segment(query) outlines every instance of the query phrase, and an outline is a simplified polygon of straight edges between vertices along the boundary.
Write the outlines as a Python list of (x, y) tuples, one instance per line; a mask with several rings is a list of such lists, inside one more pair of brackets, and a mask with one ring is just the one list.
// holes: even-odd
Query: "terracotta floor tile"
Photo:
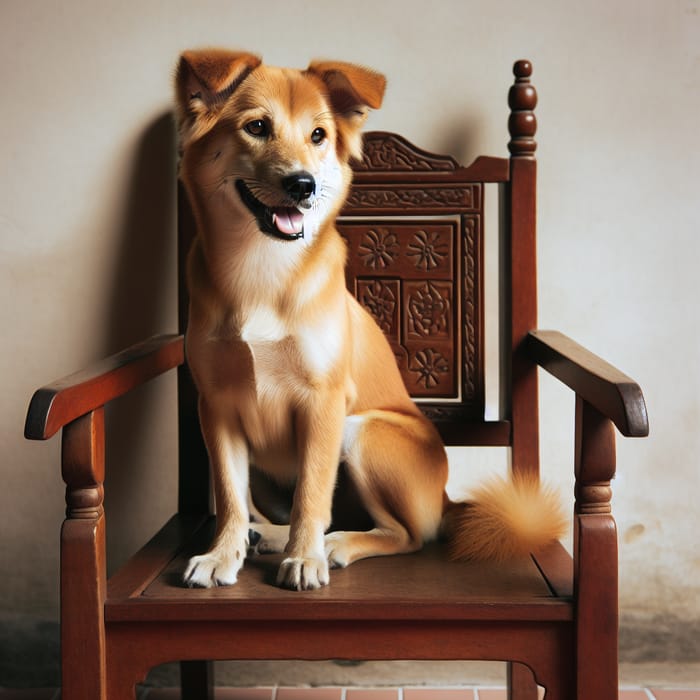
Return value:
[(476, 694), (479, 700), (507, 700), (507, 694), (505, 689), (483, 689), (477, 688)]
[(272, 700), (273, 692), (273, 688), (222, 688), (216, 690), (215, 700)]
[(700, 700), (700, 690), (668, 690), (652, 689), (651, 692), (655, 700)]
[[(215, 693), (215, 700), (272, 700), (272, 688), (216, 688)], [(180, 700), (180, 693), (179, 689), (159, 689), (154, 688), (146, 690), (145, 695), (138, 695), (144, 700)], [(316, 700), (316, 696), (309, 696), (309, 700)], [(322, 697), (317, 700), (326, 700), (326, 698)], [(5, 700), (1, 695), (0, 700)], [(330, 698), (327, 700), (336, 700)]]
[(633, 689), (629, 689), (625, 690), (619, 690), (619, 700), (649, 700), (649, 697), (644, 690)]
[(331, 687), (333, 688), (278, 688), (276, 694), (276, 700), (341, 700), (342, 694), (342, 688)]
[[(485, 689), (476, 688), (476, 694), (479, 700), (507, 700), (507, 692), (505, 688)], [(538, 688), (538, 700), (543, 700), (544, 696), (544, 688)]]
[(404, 688), (403, 693), (404, 700), (474, 700), (474, 692), (470, 689), (455, 689), (433, 688)]
[(346, 700), (398, 700), (398, 689), (368, 689), (352, 688), (346, 690)]

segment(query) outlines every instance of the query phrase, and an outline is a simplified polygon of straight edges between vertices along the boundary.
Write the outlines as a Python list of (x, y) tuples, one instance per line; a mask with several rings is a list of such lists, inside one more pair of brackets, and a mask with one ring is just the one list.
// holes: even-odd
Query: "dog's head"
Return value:
[(270, 67), (253, 54), (218, 50), (201, 50), (182, 53), (176, 76), (177, 105), (182, 154), (181, 174), (196, 210), (204, 203), (217, 210), (216, 221), (241, 222), (236, 229), (249, 232), (253, 229), (282, 240), (313, 239), (325, 222), (336, 216), (346, 196), (351, 177), (349, 158), (361, 156), (361, 130), (369, 109), (380, 107), (385, 86), (385, 77), (367, 68), (340, 62), (312, 62), (305, 71)]

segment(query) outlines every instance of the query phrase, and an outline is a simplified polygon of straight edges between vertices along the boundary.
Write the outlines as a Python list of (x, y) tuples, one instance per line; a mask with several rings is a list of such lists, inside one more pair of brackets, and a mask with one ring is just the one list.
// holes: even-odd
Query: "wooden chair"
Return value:
[[(158, 336), (36, 392), (28, 411), (26, 437), (45, 440), (62, 428), (62, 470), (66, 485), (67, 516), (61, 534), (62, 676), (64, 700), (126, 700), (153, 665), (181, 660), (183, 699), (212, 699), (212, 659), (471, 659), (508, 661), (510, 698), (521, 700), (536, 698), (536, 682), (545, 687), (548, 699), (610, 700), (617, 697), (617, 550), (610, 484), (615, 471), (614, 427), (626, 436), (645, 436), (649, 430), (641, 389), (630, 379), (561, 334), (537, 329), (535, 230), (535, 95), (529, 61), (518, 61), (509, 99), (510, 158), (481, 157), (465, 168), (450, 158), (427, 153), (394, 134), (370, 132), (339, 227), (349, 246), (348, 286), (375, 316), (389, 338), (408, 387), (439, 428), (447, 444), (509, 447), (514, 472), (538, 472), (538, 366), (570, 386), (575, 395), (575, 495), (573, 560), (559, 543), (516, 563), (492, 565), (448, 561), (441, 543), (433, 544), (416, 554), (366, 560), (332, 573), (330, 586), (317, 591), (291, 592), (273, 586), (278, 557), (249, 558), (235, 587), (187, 590), (179, 581), (189, 554), (204, 550), (212, 531), (207, 460), (199, 432), (193, 388), (184, 363), (182, 335)], [(105, 515), (103, 510), (104, 404), (156, 376), (176, 368), (179, 374), (179, 510), (141, 551), (107, 581), (105, 565)], [(501, 420), (484, 420), (484, 189), (489, 182), (500, 184)], [(192, 219), (182, 194), (180, 198), (180, 255), (184, 255), (192, 234)], [(181, 291), (181, 332), (186, 326), (186, 291)]]

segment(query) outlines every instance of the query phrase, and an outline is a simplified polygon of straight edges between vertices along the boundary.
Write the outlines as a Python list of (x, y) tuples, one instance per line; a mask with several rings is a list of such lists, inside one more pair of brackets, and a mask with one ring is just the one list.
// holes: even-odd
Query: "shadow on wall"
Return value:
[(0, 687), (21, 688), (56, 687), (60, 684), (60, 663), (59, 624), (53, 621), (37, 621), (25, 618), (19, 619), (3, 619), (0, 628)]
[[(124, 208), (124, 219), (106, 304), (107, 315), (102, 353), (106, 356), (156, 334), (176, 331), (176, 143), (174, 118), (169, 111), (156, 119), (144, 132), (137, 146)], [(144, 485), (161, 466), (142, 464), (154, 441), (152, 417), (157, 412), (158, 388), (151, 383), (114, 402), (107, 410), (107, 430), (105, 508), (107, 516), (108, 567), (112, 571), (153, 533), (140, 531), (136, 526), (148, 505)]]
[[(97, 356), (107, 356), (151, 335), (176, 328), (176, 254), (175, 215), (176, 165), (175, 129), (172, 114), (160, 115), (144, 132), (135, 151), (126, 198), (121, 208), (123, 216), (114, 259), (109, 267), (113, 272), (111, 279), (104, 280), (105, 309), (102, 324), (103, 336), (95, 350)], [(157, 397), (151, 386), (118, 402), (107, 412), (107, 472), (106, 505), (109, 549), (120, 549), (133, 512), (133, 494), (143, 479), (136, 472), (139, 465), (137, 456), (143, 449), (149, 428), (146, 420)], [(0, 687), (57, 687), (60, 682), (59, 626), (55, 620), (40, 620), (24, 615), (0, 621)]]
[(174, 300), (174, 290), (168, 288), (175, 280), (176, 240), (175, 236), (176, 150), (175, 125), (173, 115), (167, 112), (158, 117), (144, 132), (137, 147), (124, 208), (124, 216), (119, 250), (113, 266), (114, 273), (107, 305), (109, 315), (103, 347), (104, 354), (114, 353), (157, 332), (162, 332), (167, 320), (168, 301)]

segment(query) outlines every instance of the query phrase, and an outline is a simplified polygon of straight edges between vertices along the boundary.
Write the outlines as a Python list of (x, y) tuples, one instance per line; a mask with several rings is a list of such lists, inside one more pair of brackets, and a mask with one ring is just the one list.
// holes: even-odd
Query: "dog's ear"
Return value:
[(178, 119), (181, 129), (194, 125), (199, 121), (210, 121), (212, 117), (250, 72), (260, 65), (261, 57), (245, 52), (235, 52), (219, 49), (186, 50), (181, 55), (177, 69), (175, 81)]
[(352, 157), (360, 158), (362, 143), (360, 130), (366, 120), (369, 108), (378, 109), (381, 105), (387, 81), (383, 75), (371, 69), (353, 64), (341, 62), (313, 61), (306, 71), (316, 76), (325, 84), (332, 108), (338, 120), (341, 147), (345, 146)]

